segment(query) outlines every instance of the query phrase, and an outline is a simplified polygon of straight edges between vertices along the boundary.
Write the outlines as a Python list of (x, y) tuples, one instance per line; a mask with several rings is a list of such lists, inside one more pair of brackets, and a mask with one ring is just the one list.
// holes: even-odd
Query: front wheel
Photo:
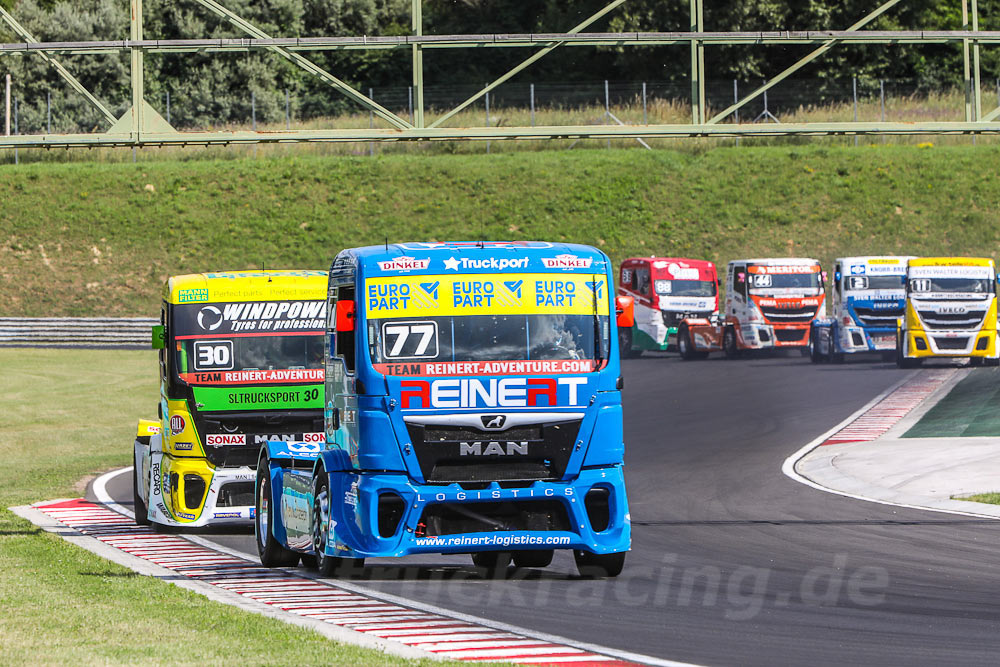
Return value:
[(740, 356), (740, 351), (737, 344), (735, 330), (731, 327), (727, 327), (724, 332), (723, 337), (723, 350), (724, 354), (727, 359), (734, 359)]
[(984, 358), (984, 365), (990, 367), (995, 367), (1000, 366), (1000, 358)]
[(696, 358), (696, 352), (691, 342), (689, 330), (687, 326), (681, 326), (677, 333), (678, 349), (680, 357), (684, 360), (692, 360)]
[(486, 570), (489, 577), (496, 578), (503, 578), (512, 560), (513, 556), (512, 552), (498, 551), (472, 552), (472, 559), (475, 566)]
[(622, 552), (607, 554), (596, 554), (581, 550), (574, 550), (574, 558), (580, 575), (586, 577), (600, 578), (607, 577), (616, 577), (622, 572), (627, 552)]
[(896, 364), (898, 368), (905, 369), (910, 369), (918, 367), (920, 364), (921, 359), (914, 359), (906, 357), (903, 352), (903, 339), (901, 335), (902, 332), (897, 332), (896, 351)]
[(329, 489), (329, 481), (325, 470), (320, 469), (314, 482), (314, 496), (312, 521), (314, 557), (316, 566), (321, 576), (328, 577), (348, 576), (353, 573), (358, 573), (364, 566), (364, 558), (351, 558), (331, 556), (326, 553), (330, 531), (331, 515), (331, 499)]
[(523, 568), (543, 568), (549, 566), (553, 560), (554, 550), (529, 550), (513, 552), (513, 562), (516, 567)]
[(299, 554), (286, 548), (275, 539), (272, 532), (272, 527), (274, 523), (274, 509), (271, 501), (270, 476), (270, 468), (267, 457), (261, 457), (257, 469), (255, 517), (255, 539), (261, 564), (265, 567), (293, 567), (299, 562)]
[(134, 518), (136, 525), (145, 526), (151, 525), (148, 516), (148, 509), (139, 492), (139, 483), (138, 479), (141, 472), (135, 452), (133, 447), (133, 465), (134, 469), (132, 477), (133, 479), (133, 504)]
[(632, 329), (629, 327), (619, 327), (618, 332), (620, 355), (621, 358), (636, 358), (640, 356), (643, 350), (636, 350), (632, 348)]

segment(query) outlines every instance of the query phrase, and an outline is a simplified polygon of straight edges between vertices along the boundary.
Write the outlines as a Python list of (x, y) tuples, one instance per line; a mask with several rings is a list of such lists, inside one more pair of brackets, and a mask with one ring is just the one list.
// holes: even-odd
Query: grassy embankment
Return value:
[(4, 405), (0, 446), (0, 665), (53, 664), (322, 664), (412, 664), (377, 652), (336, 644), (321, 635), (211, 601), (199, 595), (131, 572), (44, 532), (9, 512), (8, 507), (47, 499), (81, 496), (84, 475), (130, 463), (129, 447), (137, 417), (150, 414), (157, 392), (155, 356), (150, 352), (0, 349), (0, 404)]
[(340, 248), (385, 241), (447, 239), (550, 239), (590, 243), (605, 249), (616, 261), (633, 254), (677, 254), (723, 261), (741, 255), (808, 255), (829, 263), (836, 255), (878, 253), (999, 255), (1000, 251), (1000, 151), (995, 147), (910, 147), (873, 145), (857, 147), (718, 148), (701, 153), (631, 150), (513, 153), (485, 156), (401, 156), (169, 162), (139, 164), (38, 164), (0, 167), (0, 315), (153, 315), (157, 309), (159, 286), (169, 273), (258, 267), (325, 268)]

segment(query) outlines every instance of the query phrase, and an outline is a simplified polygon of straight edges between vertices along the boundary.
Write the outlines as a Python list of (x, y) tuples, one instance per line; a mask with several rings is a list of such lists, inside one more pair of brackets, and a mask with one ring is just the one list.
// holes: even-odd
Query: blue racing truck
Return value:
[(366, 558), (431, 553), (469, 553), (476, 565), (500, 574), (509, 566), (546, 567), (557, 549), (572, 549), (581, 574), (614, 577), (621, 572), (630, 543), (630, 521), (623, 477), (623, 424), (616, 312), (610, 289), (614, 285), (609, 257), (592, 247), (571, 244), (478, 242), (396, 244), (343, 250), (333, 261), (329, 278), (325, 367), (325, 442), (269, 442), (261, 448), (256, 481), (255, 537), (264, 566), (316, 565), (324, 576), (359, 569)]
[(895, 354), (897, 319), (903, 315), (905, 299), (905, 282), (908, 256), (867, 256), (836, 259), (832, 292), (832, 317), (815, 319), (810, 333), (809, 346), (811, 360), (815, 363), (829, 362), (840, 363), (848, 353), (880, 352), (886, 361), (893, 361)]

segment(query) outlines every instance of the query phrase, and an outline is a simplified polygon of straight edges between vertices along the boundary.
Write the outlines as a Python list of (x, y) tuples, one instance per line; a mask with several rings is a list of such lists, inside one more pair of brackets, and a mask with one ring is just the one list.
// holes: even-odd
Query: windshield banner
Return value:
[(555, 276), (551, 274), (454, 275), (408, 276), (373, 278), (366, 282), (363, 296), (366, 315), (370, 318), (430, 317), (438, 316), (548, 314), (608, 314), (607, 282), (604, 275), (571, 274)]
[(982, 279), (993, 279), (993, 268), (988, 266), (918, 266), (909, 268), (909, 278), (959, 278)]
[(580, 360), (530, 360), (439, 362), (418, 362), (378, 363), (374, 364), (375, 370), (381, 373), (395, 375), (445, 376), (482, 375), (494, 376), (503, 375), (588, 373), (597, 370), (598, 366), (596, 361), (588, 359)]
[(324, 332), (326, 324), (326, 302), (322, 300), (310, 301), (286, 301), (242, 302), (176, 305), (173, 309), (173, 329), (177, 339), (246, 332), (251, 333)]
[(819, 273), (821, 269), (817, 263), (810, 265), (752, 265), (748, 266), (747, 271), (752, 274), (806, 274)]
[(322, 383), (324, 379), (324, 368), (305, 368), (299, 369), (253, 370), (179, 373), (182, 380), (191, 384), (216, 384), (220, 385), (237, 384), (282, 383)]

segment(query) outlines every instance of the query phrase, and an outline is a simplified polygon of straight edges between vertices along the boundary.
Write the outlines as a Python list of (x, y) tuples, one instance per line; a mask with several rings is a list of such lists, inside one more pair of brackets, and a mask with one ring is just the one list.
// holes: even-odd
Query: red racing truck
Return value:
[(654, 257), (627, 258), (620, 266), (618, 296), (632, 297), (634, 305), (634, 322), (632, 327), (619, 327), (620, 350), (623, 356), (636, 357), (646, 350), (659, 350), (677, 349), (678, 327), (683, 320), (693, 318), (709, 319), (718, 312), (718, 293), (719, 281), (715, 264), (709, 261), (684, 258)]

